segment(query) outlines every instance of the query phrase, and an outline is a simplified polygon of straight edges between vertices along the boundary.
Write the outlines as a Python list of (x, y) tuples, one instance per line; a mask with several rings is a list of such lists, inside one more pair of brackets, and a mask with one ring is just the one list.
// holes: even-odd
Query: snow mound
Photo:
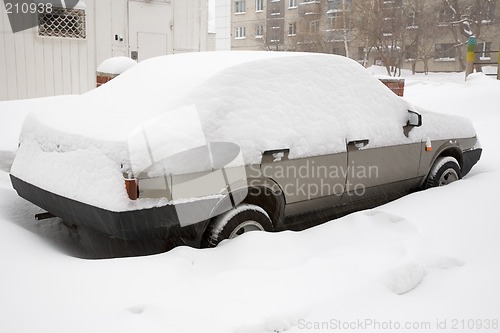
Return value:
[(446, 270), (458, 267), (464, 266), (465, 262), (459, 259), (454, 257), (441, 255), (442, 256), (434, 254), (436, 255), (433, 256), (429, 258), (433, 258), (427, 262), (427, 267), (432, 268), (440, 269), (442, 270)]
[(8, 173), (10, 170), (10, 168), (15, 157), (15, 153), (10, 151), (0, 151), (0, 170)]
[(393, 292), (398, 295), (401, 295), (410, 291), (416, 288), (423, 280), (426, 274), (425, 269), (419, 264), (415, 262), (411, 261), (407, 261), (400, 264), (396, 266), (388, 272), (384, 278), (384, 282), (387, 287)]
[(138, 63), (132, 59), (128, 57), (121, 56), (119, 57), (115, 57), (109, 58), (102, 62), (97, 69), (97, 72), (102, 73), (108, 74), (119, 75), (136, 65)]
[(372, 210), (368, 210), (363, 213), (364, 215), (377, 218), (377, 220), (384, 220), (389, 221), (395, 223), (406, 221), (403, 217), (395, 215), (389, 214), (385, 212), (374, 209)]
[(387, 72), (387, 70), (385, 66), (372, 65), (366, 69), (376, 77), (380, 79), (399, 79), (404, 77), (405, 76), (410, 76), (412, 72), (409, 70), (405, 69), (401, 69), (401, 76), (399, 77), (390, 76)]

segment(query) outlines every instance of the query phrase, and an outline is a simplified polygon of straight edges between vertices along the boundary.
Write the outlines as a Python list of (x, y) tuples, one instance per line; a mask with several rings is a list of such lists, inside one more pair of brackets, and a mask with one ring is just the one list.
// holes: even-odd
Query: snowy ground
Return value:
[(405, 94), (410, 102), (427, 109), (469, 117), (473, 122), (484, 149), (482, 159), (466, 178), (449, 186), (416, 193), (372, 210), (359, 212), (303, 232), (251, 233), (213, 249), (199, 250), (183, 247), (161, 254), (139, 257), (93, 260), (85, 259), (128, 255), (128, 251), (147, 253), (144, 244), (125, 244), (117, 240), (110, 240), (86, 230), (72, 230), (56, 219), (36, 223), (32, 217), (39, 209), (19, 198), (11, 187), (7, 174), (15, 154), (20, 124), (28, 109), (40, 109), (60, 99), (64, 101), (72, 97), (0, 103), (0, 266), (0, 332), (229, 332), (408, 331), (408, 327), (418, 332), (500, 332), (500, 218), (495, 204), (500, 177), (500, 151), (497, 146), (500, 111), (498, 105), (499, 81), (476, 74), (465, 83), (463, 73), (407, 76)]

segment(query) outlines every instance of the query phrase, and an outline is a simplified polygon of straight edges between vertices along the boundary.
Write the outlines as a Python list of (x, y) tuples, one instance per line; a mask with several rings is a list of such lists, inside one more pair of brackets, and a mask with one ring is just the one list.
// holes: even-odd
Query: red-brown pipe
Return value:
[(125, 179), (125, 185), (128, 195), (131, 200), (137, 200), (138, 196), (138, 183), (137, 179)]

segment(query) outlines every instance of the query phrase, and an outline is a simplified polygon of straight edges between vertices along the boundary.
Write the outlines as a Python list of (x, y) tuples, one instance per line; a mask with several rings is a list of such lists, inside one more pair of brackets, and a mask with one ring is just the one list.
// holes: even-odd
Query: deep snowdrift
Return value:
[[(357, 213), (303, 232), (251, 233), (210, 250), (198, 250), (182, 247), (163, 254), (145, 257), (89, 261), (66, 255), (84, 252), (86, 246), (97, 246), (104, 252), (111, 241), (98, 246), (89, 241), (88, 231), (67, 229), (58, 219), (35, 223), (32, 216), (38, 209), (19, 198), (11, 188), (6, 171), (15, 153), (18, 129), (9, 127), (1, 133), (2, 143), (8, 142), (0, 153), (0, 259), (2, 266), (0, 281), (0, 331), (5, 332), (225, 332), (318, 332), (317, 325), (336, 331), (357, 331), (336, 329), (340, 323), (374, 323), (361, 331), (382, 331), (374, 327), (376, 323), (382, 327), (410, 324), (415, 332), (476, 332), (489, 321), (491, 329), (484, 332), (495, 332), (494, 321), (500, 319), (500, 266), (500, 223), (497, 209), (493, 203), (500, 180), (500, 152), (497, 148), (497, 125), (500, 119), (496, 97), (500, 88), (500, 82), (477, 75), (464, 84), (462, 75), (438, 74), (428, 76), (407, 77), (407, 99), (430, 110), (471, 117), (484, 149), (483, 157), (466, 178), (449, 186), (416, 193), (375, 209)], [(25, 115), (15, 113), (26, 101), (0, 103), (0, 118), (18, 121)]]

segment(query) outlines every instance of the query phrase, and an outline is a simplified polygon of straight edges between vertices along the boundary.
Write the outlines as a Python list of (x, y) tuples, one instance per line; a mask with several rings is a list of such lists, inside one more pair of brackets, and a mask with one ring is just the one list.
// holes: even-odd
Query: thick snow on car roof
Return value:
[[(168, 133), (162, 133), (164, 141), (181, 141), (190, 130), (185, 126), (190, 122), (193, 126), (192, 131), (198, 131), (200, 121), (206, 141), (224, 141), (233, 142), (241, 146), (249, 161), (256, 161), (263, 150), (290, 147), (292, 157), (331, 153), (345, 149), (345, 139), (363, 139), (372, 133), (372, 146), (397, 143), (405, 137), (394, 137), (393, 130), (400, 129), (406, 122), (406, 103), (394, 95), (353, 60), (338, 56), (306, 53), (268, 52), (216, 52), (172, 55), (155, 58), (144, 61), (110, 82), (78, 98), (73, 105), (61, 105), (57, 108), (35, 114), (36, 121), (62, 133), (67, 133), (99, 141), (128, 142), (131, 134), (146, 123), (172, 123), (185, 116), (188, 121), (180, 121), (184, 127), (170, 128)], [(193, 116), (180, 110), (194, 110), (199, 121), (193, 121)], [(58, 135), (58, 145), (64, 145), (64, 135)]]
[(210, 78), (215, 76), (228, 68), (259, 60), (290, 56), (291, 54), (263, 52), (212, 52), (210, 53), (195, 53), (171, 55), (153, 58), (143, 61), (110, 82), (81, 96), (75, 104), (63, 106), (37, 115), (38, 120), (51, 127), (62, 131), (105, 140), (118, 141), (125, 140), (130, 133), (143, 122), (153, 119), (167, 112), (180, 103), (193, 103), (193, 100), (181, 101)]

